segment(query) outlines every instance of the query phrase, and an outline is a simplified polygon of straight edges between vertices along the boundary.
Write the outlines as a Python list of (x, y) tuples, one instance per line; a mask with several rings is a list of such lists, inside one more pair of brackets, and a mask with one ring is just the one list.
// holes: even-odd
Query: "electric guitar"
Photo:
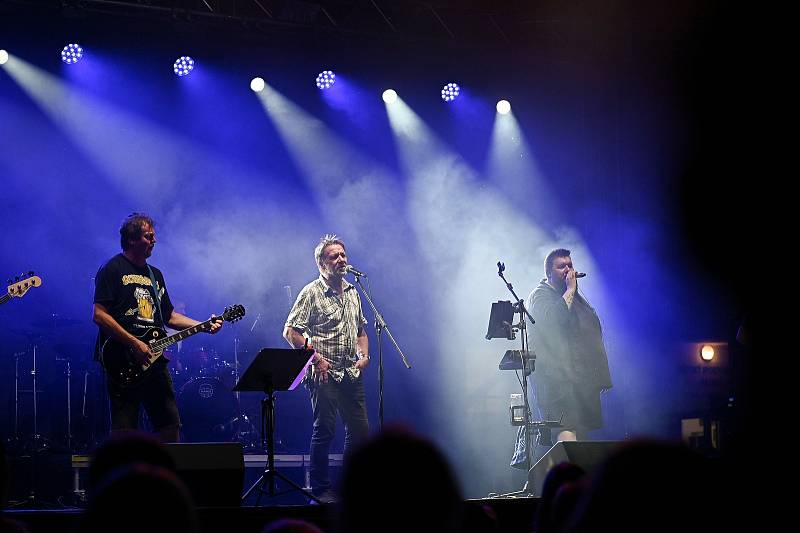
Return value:
[(148, 365), (138, 363), (129, 347), (112, 338), (107, 339), (100, 348), (100, 360), (109, 379), (115, 384), (123, 388), (133, 387), (144, 381), (154, 367), (167, 362), (167, 358), (163, 356), (166, 348), (195, 334), (209, 330), (213, 322), (221, 320), (228, 322), (236, 322), (245, 316), (245, 308), (238, 304), (226, 308), (221, 315), (168, 336), (164, 329), (156, 327), (147, 328), (144, 332), (135, 336), (150, 347), (151, 354)]
[(19, 279), (7, 287), (7, 293), (0, 297), (0, 305), (5, 303), (16, 297), (20, 298), (25, 295), (30, 288), (35, 287), (39, 287), (42, 283), (41, 277), (36, 276), (35, 277), (31, 271), (26, 278), (20, 281)]

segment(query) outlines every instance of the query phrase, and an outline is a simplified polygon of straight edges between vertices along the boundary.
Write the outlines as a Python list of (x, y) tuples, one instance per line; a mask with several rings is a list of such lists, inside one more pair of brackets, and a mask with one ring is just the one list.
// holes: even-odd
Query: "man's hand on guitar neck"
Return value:
[[(201, 322), (184, 315), (173, 310), (166, 324), (171, 328), (180, 331), (194, 326), (201, 323)], [(209, 320), (212, 320), (210, 327), (207, 329), (203, 328), (203, 331), (212, 334), (216, 334), (221, 328), (224, 321), (222, 317), (217, 317), (216, 315), (212, 314)]]
[(222, 317), (212, 314), (209, 320), (212, 320), (211, 325), (208, 331), (211, 334), (215, 334), (219, 332), (222, 326), (224, 321)]

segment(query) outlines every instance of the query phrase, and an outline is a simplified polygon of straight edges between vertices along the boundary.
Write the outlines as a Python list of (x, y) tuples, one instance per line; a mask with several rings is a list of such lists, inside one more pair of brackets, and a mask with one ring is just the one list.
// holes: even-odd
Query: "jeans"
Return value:
[(335, 435), (337, 411), (345, 426), (345, 454), (367, 437), (369, 429), (364, 388), (362, 379), (352, 380), (346, 375), (341, 383), (331, 380), (323, 384), (312, 384), (310, 390), (313, 419), (313, 427), (310, 450), (310, 480), (312, 491), (316, 496), (331, 487), (329, 473), (329, 454), (330, 444)]

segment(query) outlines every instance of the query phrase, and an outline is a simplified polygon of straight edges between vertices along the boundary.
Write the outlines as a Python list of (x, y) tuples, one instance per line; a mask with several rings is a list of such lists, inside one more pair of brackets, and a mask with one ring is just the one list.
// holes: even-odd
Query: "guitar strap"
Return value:
[(152, 269), (148, 263), (147, 266), (155, 298), (156, 306), (159, 318), (161, 322), (161, 327), (164, 328), (167, 326), (163, 319), (161, 312), (161, 308), (160, 299), (158, 293), (158, 289), (154, 275)]

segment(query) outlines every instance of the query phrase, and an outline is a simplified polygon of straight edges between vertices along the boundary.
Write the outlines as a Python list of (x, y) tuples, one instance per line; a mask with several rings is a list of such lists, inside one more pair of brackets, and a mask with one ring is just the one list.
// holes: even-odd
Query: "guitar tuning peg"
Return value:
[(19, 280), (19, 276), (15, 276), (15, 282), (18, 282)]
[(33, 276), (34, 275), (34, 271), (30, 270), (32, 271), (28, 271), (27, 275), (29, 276)]

